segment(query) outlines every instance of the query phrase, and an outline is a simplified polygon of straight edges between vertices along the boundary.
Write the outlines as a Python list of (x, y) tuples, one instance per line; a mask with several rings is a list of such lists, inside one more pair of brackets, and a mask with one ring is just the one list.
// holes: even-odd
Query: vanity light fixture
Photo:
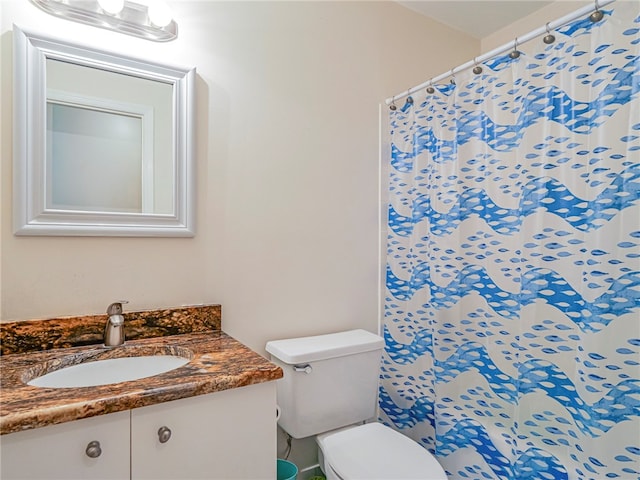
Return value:
[(169, 41), (177, 38), (177, 23), (172, 18), (169, 6), (162, 0), (145, 0), (144, 4), (126, 0), (31, 0), (31, 2), (46, 12), (56, 16), (101, 28), (112, 30), (150, 40), (161, 42)]

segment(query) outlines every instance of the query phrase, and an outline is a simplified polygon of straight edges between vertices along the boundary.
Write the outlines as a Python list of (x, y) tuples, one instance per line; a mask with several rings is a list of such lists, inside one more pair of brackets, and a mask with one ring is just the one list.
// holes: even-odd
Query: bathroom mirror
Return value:
[(194, 165), (193, 152), (195, 69), (165, 65), (84, 46), (14, 27), (14, 231), (16, 235), (147, 236), (194, 236)]

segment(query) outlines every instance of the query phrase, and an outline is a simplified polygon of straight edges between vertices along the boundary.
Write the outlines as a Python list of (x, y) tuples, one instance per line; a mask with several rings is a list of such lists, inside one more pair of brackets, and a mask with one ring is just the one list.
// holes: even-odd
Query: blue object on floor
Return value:
[(295, 480), (297, 476), (298, 470), (297, 466), (291, 462), (281, 459), (277, 459), (277, 480)]

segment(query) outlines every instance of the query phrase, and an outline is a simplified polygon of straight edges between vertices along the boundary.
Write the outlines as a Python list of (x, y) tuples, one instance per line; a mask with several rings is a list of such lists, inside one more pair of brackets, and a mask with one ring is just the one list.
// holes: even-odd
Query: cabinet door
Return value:
[[(3, 480), (26, 479), (41, 479), (45, 480), (64, 479), (100, 480), (113, 479), (121, 480), (129, 478), (130, 454), (130, 412), (126, 411), (0, 436), (0, 453), (1, 459), (0, 476)], [(97, 442), (89, 452), (93, 459), (87, 453), (87, 448), (91, 442)]]
[[(131, 470), (132, 479), (138, 480), (183, 479), (273, 479), (276, 475), (276, 404), (275, 381), (174, 401), (133, 410), (131, 422), (131, 445), (132, 449)], [(172, 432), (167, 441), (167, 431), (163, 430), (166, 442), (161, 443), (158, 431), (164, 427)]]

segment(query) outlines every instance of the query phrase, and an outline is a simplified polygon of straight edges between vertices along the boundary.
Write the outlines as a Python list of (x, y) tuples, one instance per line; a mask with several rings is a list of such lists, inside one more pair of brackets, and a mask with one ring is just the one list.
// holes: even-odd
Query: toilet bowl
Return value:
[(379, 423), (361, 423), (375, 418), (380, 364), (384, 340), (379, 336), (364, 330), (353, 330), (331, 334), (271, 341), (265, 345), (272, 361), (282, 367), (285, 376), (277, 382), (277, 399), (280, 410), (278, 421), (281, 428), (294, 438), (304, 438), (316, 435), (319, 463), (328, 480), (446, 480), (445, 472), (430, 452), (405, 435)]

